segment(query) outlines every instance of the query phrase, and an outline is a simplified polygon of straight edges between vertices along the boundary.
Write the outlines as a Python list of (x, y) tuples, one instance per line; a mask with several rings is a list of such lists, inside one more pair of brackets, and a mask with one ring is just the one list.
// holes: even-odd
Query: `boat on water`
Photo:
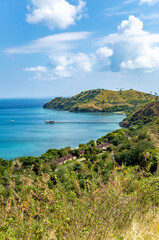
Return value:
[(15, 121), (16, 120), (11, 120), (11, 123), (14, 123)]
[(45, 123), (50, 124), (54, 124), (56, 122), (52, 120), (48, 121), (45, 121)]

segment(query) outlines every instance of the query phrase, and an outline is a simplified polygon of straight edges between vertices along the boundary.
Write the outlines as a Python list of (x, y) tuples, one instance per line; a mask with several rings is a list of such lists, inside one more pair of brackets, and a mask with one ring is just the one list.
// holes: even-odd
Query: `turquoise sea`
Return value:
[[(47, 110), (42, 108), (43, 104), (51, 99), (2, 99), (0, 101), (0, 158), (9, 159), (24, 156), (39, 156), (45, 152), (50, 148), (60, 148), (68, 146), (77, 147), (81, 143), (86, 143), (92, 139), (96, 140), (100, 137), (112, 131), (120, 128), (118, 123), (126, 116), (113, 113), (72, 113), (65, 111)], [(59, 122), (54, 124), (46, 124), (45, 120), (53, 120)]]

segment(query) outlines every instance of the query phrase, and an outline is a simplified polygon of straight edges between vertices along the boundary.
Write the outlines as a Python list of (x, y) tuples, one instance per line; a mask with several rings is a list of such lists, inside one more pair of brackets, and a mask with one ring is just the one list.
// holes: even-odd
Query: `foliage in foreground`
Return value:
[[(80, 144), (78, 149), (72, 151), (69, 147), (61, 150), (51, 149), (38, 158), (32, 157), (25, 157), (11, 161), (6, 161), (0, 158), (0, 239), (4, 240), (9, 239), (40, 240), (58, 239), (56, 240), (68, 239), (72, 240), (79, 239), (99, 240), (112, 239), (121, 240), (133, 239), (140, 240), (159, 239), (159, 179), (158, 168), (159, 154), (158, 150), (159, 138), (159, 121), (155, 118), (153, 121), (145, 126), (137, 125), (125, 130), (123, 129), (117, 130), (97, 140), (97, 144), (108, 142), (111, 144), (105, 153), (103, 153), (95, 148), (95, 144), (92, 140), (87, 145)], [(57, 166), (46, 164), (71, 152), (79, 159), (70, 161), (65, 164)], [(80, 157), (80, 150), (85, 150), (85, 156)]]
[[(158, 213), (159, 195), (159, 189), (158, 176), (150, 176), (145, 179), (144, 172), (139, 172), (134, 168), (117, 167), (111, 171), (111, 176), (105, 185), (100, 177), (91, 172), (85, 165), (81, 164), (82, 171), (90, 175), (81, 187), (81, 185), (78, 171), (72, 171), (67, 169), (65, 173), (65, 185), (58, 176), (56, 179), (56, 184), (50, 189), (48, 183), (53, 180), (50, 175), (41, 173), (41, 176), (36, 177), (34, 172), (23, 172), (23, 175), (18, 179), (18, 183), (15, 175), (10, 175), (10, 182), (8, 186), (9, 194), (7, 198), (1, 196), (0, 215), (0, 239), (90, 239), (94, 240), (99, 239), (124, 239), (130, 230), (135, 221), (139, 223), (144, 221), (145, 215), (149, 214), (153, 221)], [(155, 232), (152, 230), (151, 234), (142, 232), (138, 235), (138, 239), (154, 239), (145, 237), (152, 236), (155, 234), (156, 240), (159, 235), (158, 226), (159, 222), (157, 222)], [(135, 239), (130, 236), (126, 239)]]

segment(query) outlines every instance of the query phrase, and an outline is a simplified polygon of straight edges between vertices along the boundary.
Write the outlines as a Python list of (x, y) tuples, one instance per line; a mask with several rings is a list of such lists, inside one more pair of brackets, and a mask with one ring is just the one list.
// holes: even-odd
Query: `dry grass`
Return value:
[(155, 132), (152, 131), (150, 127), (148, 130), (149, 137), (150, 135), (151, 140), (154, 144), (156, 147), (157, 148), (159, 148), (159, 133), (157, 131)]
[(126, 231), (123, 235), (124, 235), (124, 240), (158, 240), (159, 238), (159, 217), (158, 208), (156, 211), (152, 211), (152, 210), (142, 216), (141, 216), (138, 218), (134, 218), (130, 227)]
[[(159, 239), (159, 214), (157, 210), (156, 195), (153, 200), (155, 188), (156, 179), (148, 182), (154, 186), (154, 187), (148, 187), (147, 182), (137, 181), (135, 177), (127, 173), (122, 168), (122, 173), (118, 174), (119, 168), (112, 173), (112, 177), (107, 184), (103, 184), (100, 179), (87, 180), (85, 191), (81, 189), (75, 173), (68, 174), (66, 187), (70, 184), (72, 190), (66, 191), (64, 184), (58, 182), (54, 189), (48, 189), (48, 182), (50, 178), (49, 174), (43, 174), (39, 177), (34, 179), (30, 176), (24, 174), (20, 180), (21, 186), (21, 190), (17, 192), (15, 181), (11, 181), (9, 187), (11, 192), (10, 197), (6, 199), (2, 198), (0, 208), (0, 240), (7, 240), (19, 239), (28, 240), (66, 240), (104, 240), (108, 239), (113, 240), (120, 240)], [(152, 199), (148, 200), (151, 195)]]

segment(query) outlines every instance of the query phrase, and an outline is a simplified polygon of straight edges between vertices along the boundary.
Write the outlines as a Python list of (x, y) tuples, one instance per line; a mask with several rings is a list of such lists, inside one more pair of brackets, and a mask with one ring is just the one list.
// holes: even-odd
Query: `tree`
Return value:
[(93, 140), (89, 141), (88, 145), (89, 145), (93, 147), (95, 147), (95, 142), (96, 141)]

